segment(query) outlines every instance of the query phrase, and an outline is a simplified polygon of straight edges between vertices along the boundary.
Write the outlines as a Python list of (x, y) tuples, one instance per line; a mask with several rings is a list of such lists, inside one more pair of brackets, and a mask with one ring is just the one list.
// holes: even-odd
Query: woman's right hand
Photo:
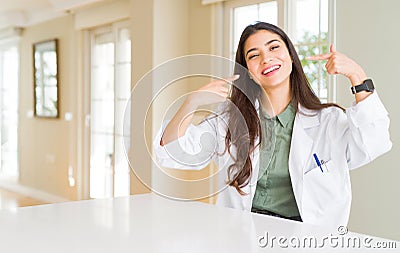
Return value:
[(187, 102), (191, 104), (193, 107), (197, 107), (210, 104), (224, 102), (228, 98), (231, 88), (232, 82), (238, 79), (240, 75), (235, 75), (222, 80), (216, 80), (209, 83), (201, 87), (197, 90), (191, 93), (187, 98)]
[(222, 102), (226, 100), (229, 95), (230, 90), (227, 85), (232, 85), (231, 83), (239, 78), (239, 75), (234, 75), (234, 76), (227, 78), (223, 80), (219, 80), (213, 81), (203, 86), (189, 95), (188, 96), (182, 106), (178, 110), (167, 126), (160, 141), (160, 145), (162, 146), (171, 142), (184, 135), (188, 127), (192, 120), (193, 114), (199, 106)]

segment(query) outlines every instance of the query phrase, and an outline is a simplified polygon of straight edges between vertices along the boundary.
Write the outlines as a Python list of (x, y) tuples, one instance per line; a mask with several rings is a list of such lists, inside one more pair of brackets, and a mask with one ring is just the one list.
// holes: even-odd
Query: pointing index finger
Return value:
[(311, 56), (306, 57), (307, 60), (313, 60), (311, 61), (320, 60), (327, 60), (331, 57), (332, 53), (326, 53), (328, 54), (323, 54)]

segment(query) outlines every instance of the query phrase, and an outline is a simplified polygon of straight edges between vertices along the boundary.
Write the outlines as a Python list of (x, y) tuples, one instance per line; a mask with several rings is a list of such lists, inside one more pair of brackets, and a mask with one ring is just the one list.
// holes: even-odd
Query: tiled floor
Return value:
[(25, 196), (6, 190), (0, 188), (0, 209), (10, 209), (18, 207), (29, 206), (35, 205), (46, 204), (46, 203), (39, 200), (38, 200)]

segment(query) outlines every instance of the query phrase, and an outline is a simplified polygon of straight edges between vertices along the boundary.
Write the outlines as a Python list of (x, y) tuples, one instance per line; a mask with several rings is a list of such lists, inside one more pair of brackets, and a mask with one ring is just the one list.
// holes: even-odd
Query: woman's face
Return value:
[(283, 40), (276, 34), (266, 30), (261, 30), (249, 36), (244, 45), (244, 53), (249, 73), (256, 83), (262, 86), (267, 91), (278, 87), (287, 86), (288, 88), (290, 81), (290, 74), (292, 70), (292, 60), (289, 54), (289, 52)]

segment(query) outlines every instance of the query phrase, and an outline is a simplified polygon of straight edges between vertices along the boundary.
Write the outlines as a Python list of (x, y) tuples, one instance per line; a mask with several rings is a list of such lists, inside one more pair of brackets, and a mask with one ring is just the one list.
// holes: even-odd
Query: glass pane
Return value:
[(267, 22), (272, 24), (277, 25), (278, 19), (278, 6), (277, 1), (268, 1), (270, 2), (239, 7), (233, 9), (233, 43), (231, 55), (233, 59), (240, 37), (241, 33), (243, 32), (244, 28), (250, 24), (253, 24), (259, 21)]
[(319, 24), (320, 26), (319, 17), (319, 0), (295, 0), (294, 3), (296, 7), (295, 16), (295, 22), (292, 23), (295, 24), (295, 34), (293, 34), (293, 42), (297, 44), (306, 40), (310, 37), (314, 36), (318, 37), (319, 31)]
[(9, 126), (7, 125), (12, 124), (17, 125), (18, 121), (18, 116), (17, 112), (8, 110), (3, 110), (2, 113), (2, 124), (5, 126)]
[(13, 150), (14, 151), (2, 151), (1, 164), (1, 171), (3, 175), (5, 175), (13, 177), (17, 177), (19, 173), (18, 172), (18, 154), (17, 152)]
[(18, 100), (19, 72), (19, 56), (17, 47), (12, 47), (3, 51), (0, 50), (0, 70), (1, 76), (0, 80), (1, 96), (1, 133), (0, 137), (1, 141), (1, 166), (0, 173), (5, 176), (17, 177), (19, 173), (18, 168)]
[(57, 110), (57, 88), (56, 86), (52, 86), (50, 87), (44, 87), (44, 92), (47, 99), (46, 100), (44, 106), (47, 108), (51, 108), (51, 110), (56, 112)]
[(92, 99), (113, 99), (114, 97), (114, 67), (110, 65), (102, 65), (92, 69)]
[(258, 17), (258, 9), (257, 5), (248, 5), (250, 6), (246, 6), (235, 8), (234, 7), (233, 16), (233, 53), (235, 52), (240, 38), (240, 36), (245, 27), (257, 21)]
[(114, 187), (114, 196), (125, 196), (129, 195), (130, 191), (130, 171), (128, 161), (126, 157), (126, 156), (123, 143), (123, 137), (116, 137), (115, 162)]
[(277, 1), (273, 1), (269, 2), (263, 3), (259, 5), (259, 21), (261, 21), (277, 25), (278, 21), (278, 6)]
[(323, 85), (324, 86), (320, 87), (319, 94), (320, 99), (327, 99), (328, 95), (328, 91), (326, 85), (326, 81), (325, 83), (323, 79), (322, 81), (324, 82), (322, 83)]
[(36, 110), (42, 110), (41, 108), (43, 103), (43, 99), (44, 95), (43, 94), (44, 90), (43, 90), (39, 87), (35, 87), (36, 99)]
[(130, 62), (126, 62), (128, 63), (122, 63), (117, 65), (116, 68), (116, 83), (118, 84), (116, 87), (116, 95), (117, 99), (127, 99), (130, 97), (131, 89), (131, 66)]
[(2, 103), (2, 110), (11, 111), (17, 113), (18, 107), (18, 94), (15, 88), (7, 90), (3, 90), (1, 91)]
[(127, 103), (127, 100), (120, 100), (115, 103), (116, 108), (115, 113), (116, 113), (115, 118), (116, 122), (115, 123), (115, 134), (118, 135), (122, 136), (123, 134), (123, 128), (124, 114), (126, 113), (130, 113), (130, 110), (126, 111), (128, 112), (125, 111)]
[(16, 125), (5, 121), (1, 122), (3, 123), (1, 130), (1, 145), (2, 151), (17, 151), (17, 136), (18, 138)]
[(56, 77), (57, 73), (57, 59), (56, 52), (51, 52), (47, 51), (42, 53), (42, 59), (43, 70), (44, 78), (45, 76), (44, 81), (45, 85), (56, 85), (57, 83)]
[[(10, 89), (14, 92), (15, 96), (17, 96), (18, 90), (18, 56), (18, 52), (16, 47), (13, 47), (8, 50), (4, 52), (3, 61), (1, 61), (7, 64), (3, 64), (2, 69), (2, 73), (6, 73), (8, 74), (3, 74), (2, 79), (3, 82), (1, 84), (3, 90), (7, 90)], [(14, 97), (16, 99), (15, 102), (17, 105), (17, 98), (18, 97)]]
[(111, 32), (107, 32), (109, 33), (105, 33), (97, 35), (96, 36), (94, 40), (94, 45), (92, 58), (92, 62), (93, 66), (106, 65), (113, 65), (114, 63), (114, 44), (112, 34)]
[(329, 28), (329, 5), (328, 0), (320, 0), (320, 4), (321, 4), (320, 8), (321, 14), (320, 12), (321, 21), (320, 19), (321, 25), (320, 29), (321, 31), (321, 32), (326, 34), (328, 32)]
[[(304, 46), (298, 46), (296, 49), (298, 53), (300, 61), (310, 82), (310, 84), (313, 80), (318, 79), (318, 67), (316, 67), (318, 63), (318, 61), (310, 61), (305, 58), (312, 55), (320, 54), (318, 53), (320, 53), (318, 45), (308, 45)], [(314, 74), (313, 71), (317, 71)]]
[(92, 132), (91, 146), (92, 146), (91, 154), (93, 158), (93, 160), (91, 157), (91, 164), (97, 166), (101, 165), (103, 167), (108, 167), (110, 166), (109, 161), (110, 155), (112, 155), (114, 150), (114, 139), (112, 134), (101, 134), (94, 133)]
[(93, 100), (92, 103), (91, 113), (92, 117), (92, 131), (101, 132), (106, 133), (113, 134), (114, 130), (114, 100), (110, 99), (112, 100)]
[(91, 148), (90, 171), (90, 198), (97, 198), (112, 197), (112, 164), (114, 144), (114, 138), (112, 134), (107, 135), (103, 134), (91, 134)]
[(117, 62), (122, 63), (131, 62), (131, 47), (130, 30), (127, 28), (123, 28), (118, 31), (118, 40), (117, 44), (118, 50), (117, 48), (118, 53), (117, 58)]
[[(53, 87), (36, 87), (36, 111), (37, 115), (44, 116), (52, 116), (57, 113), (57, 87), (55, 86)], [(43, 98), (45, 97), (47, 98), (44, 102)]]

